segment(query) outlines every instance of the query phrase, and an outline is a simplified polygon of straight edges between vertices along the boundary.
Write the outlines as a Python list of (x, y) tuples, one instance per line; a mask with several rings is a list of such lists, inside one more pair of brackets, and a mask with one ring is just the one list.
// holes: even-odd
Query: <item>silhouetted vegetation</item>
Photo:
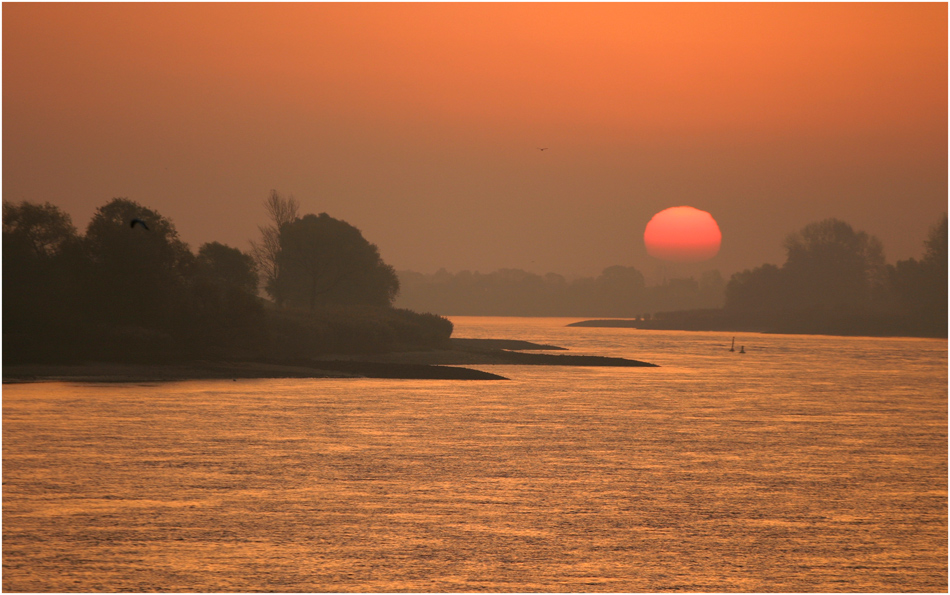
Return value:
[(408, 310), (366, 305), (347, 306), (335, 305), (323, 305), (312, 311), (297, 309), (287, 309), (275, 310), (269, 313), (270, 329), (270, 352), (274, 357), (285, 358), (299, 357), (303, 354), (310, 355), (382, 353), (416, 347), (446, 347), (452, 331), (452, 323), (443, 317), (430, 314), (420, 314)]
[[(81, 235), (68, 215), (52, 204), (3, 203), (4, 362), (153, 362), (204, 359), (304, 358), (332, 354), (364, 354), (448, 345), (453, 326), (445, 317), (392, 308), (401, 280), (357, 228), (326, 214), (297, 216), (297, 203), (274, 192), (265, 204), (271, 225), (261, 227), (262, 238), (250, 254), (217, 242), (205, 243), (195, 255), (180, 238), (172, 222), (153, 210), (125, 198), (116, 198), (98, 209)], [(782, 266), (767, 264), (735, 274), (726, 285), (716, 270), (698, 279), (673, 279), (648, 287), (642, 274), (632, 267), (610, 266), (597, 277), (569, 281), (553, 273), (543, 277), (512, 268), (489, 273), (401, 273), (402, 307), (447, 314), (603, 317), (637, 318), (639, 327), (708, 330), (753, 330), (802, 333), (947, 336), (947, 216), (927, 234), (922, 257), (886, 265), (881, 241), (834, 218), (811, 224), (785, 239), (786, 261)], [(273, 298), (272, 302), (258, 296), (259, 285)], [(148, 225), (131, 225), (136, 218)]]
[(768, 265), (734, 275), (727, 286), (726, 309), (732, 311), (757, 312), (772, 312), (792, 310), (853, 312), (880, 309), (884, 304), (880, 301), (886, 290), (885, 264), (882, 245), (878, 239), (861, 232), (855, 232), (849, 225), (834, 218), (805, 226), (800, 232), (789, 235), (785, 242), (787, 260), (783, 267)]
[(389, 306), (400, 288), (394, 269), (383, 262), (376, 246), (365, 240), (359, 230), (345, 222), (322, 213), (318, 216), (309, 214), (285, 224), (280, 229), (279, 274), (274, 284), (287, 303), (313, 311), (320, 304), (351, 304)]
[(910, 259), (887, 266), (880, 241), (834, 218), (811, 224), (786, 239), (787, 261), (780, 267), (769, 264), (734, 275), (727, 286), (723, 317), (732, 327), (779, 332), (882, 335), (947, 336), (947, 219), (945, 215), (942, 222), (932, 229), (925, 243), (926, 253), (921, 261)]
[(402, 290), (398, 301), (401, 306), (453, 315), (568, 316), (597, 316), (636, 317), (662, 310), (722, 307), (725, 283), (718, 271), (708, 271), (699, 278), (671, 279), (654, 286), (646, 286), (643, 274), (633, 267), (612, 266), (607, 268), (596, 278), (581, 278), (569, 282), (565, 277), (552, 273), (542, 276), (515, 269), (505, 269), (486, 274), (463, 271), (454, 275), (443, 270), (431, 275), (405, 271), (399, 273)]
[(82, 293), (87, 281), (88, 262), (81, 239), (67, 214), (51, 204), (37, 205), (24, 202), (17, 206), (3, 202), (3, 317), (4, 361), (14, 357), (33, 362), (42, 357), (63, 358), (71, 351), (66, 346), (77, 342), (88, 324), (80, 316), (89, 306)]
[(766, 264), (734, 274), (726, 285), (717, 270), (704, 273), (700, 279), (671, 279), (654, 286), (646, 286), (642, 273), (631, 267), (607, 267), (598, 278), (582, 278), (570, 282), (553, 272), (542, 277), (520, 270), (507, 269), (485, 274), (463, 271), (453, 275), (443, 269), (431, 276), (409, 271), (400, 272), (401, 287), (400, 306), (455, 315), (610, 317), (633, 319), (628, 321), (592, 321), (592, 325), (685, 330), (732, 330), (851, 335), (947, 336), (947, 216), (927, 234), (924, 257), (886, 264), (882, 242), (838, 219), (829, 219), (808, 225), (785, 238), (786, 262), (781, 266)]
[(281, 276), (280, 262), (281, 250), (281, 242), (280, 231), (281, 227), (295, 220), (299, 210), (299, 204), (294, 197), (282, 197), (277, 191), (273, 191), (264, 204), (270, 224), (259, 226), (261, 237), (259, 241), (252, 241), (252, 255), (257, 263), (264, 282), (264, 288), (278, 306), (283, 306), (284, 298), (277, 281)]
[[(377, 248), (365, 240), (357, 228), (324, 214), (296, 217), (296, 205), (273, 193), (266, 206), (275, 226), (262, 227), (264, 240), (251, 255), (217, 242), (205, 243), (195, 255), (180, 238), (172, 222), (155, 211), (124, 198), (116, 198), (97, 210), (83, 235), (77, 232), (68, 215), (52, 204), (3, 203), (4, 363), (41, 362), (79, 363), (84, 361), (159, 362), (198, 359), (302, 358), (331, 353), (375, 353), (398, 348), (443, 346), (452, 334), (452, 323), (438, 316), (394, 309), (389, 306), (399, 287), (393, 270), (381, 260)], [(279, 307), (258, 296), (260, 276), (268, 293), (281, 298)], [(132, 225), (135, 218), (148, 225)]]
[(899, 310), (902, 315), (904, 325), (913, 333), (946, 337), (948, 325), (948, 220), (946, 214), (942, 221), (931, 229), (925, 242), (925, 253), (920, 261), (913, 259), (899, 261), (893, 266), (888, 267), (888, 279)]
[(357, 228), (343, 221), (335, 219), (326, 214), (298, 216), (299, 205), (293, 197), (283, 197), (274, 190), (264, 204), (270, 224), (259, 227), (261, 239), (252, 243), (252, 253), (264, 278), (264, 289), (278, 307), (288, 305), (305, 308), (312, 312), (320, 305), (335, 304), (349, 304), (389, 306), (399, 291), (399, 282), (392, 267), (383, 262), (375, 245), (368, 242)]

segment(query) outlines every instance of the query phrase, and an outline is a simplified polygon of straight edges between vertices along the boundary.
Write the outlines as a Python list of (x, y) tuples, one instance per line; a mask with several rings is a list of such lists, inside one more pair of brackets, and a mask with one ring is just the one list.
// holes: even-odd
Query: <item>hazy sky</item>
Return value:
[(722, 230), (722, 250), (701, 268), (719, 268), (724, 275), (767, 262), (784, 263), (783, 236), (821, 218), (838, 217), (882, 239), (889, 262), (922, 254), (925, 232), (947, 211), (947, 4), (905, 4), (3, 4), (3, 199), (57, 203), (83, 231), (93, 211), (115, 196), (129, 197), (170, 217), (192, 249), (215, 239), (245, 250), (265, 217), (261, 204), (272, 188), (297, 197), (305, 212), (326, 212), (359, 227), (392, 266), (424, 272), (521, 268), (538, 273), (595, 274), (610, 264), (633, 265), (650, 275), (659, 262), (646, 253), (641, 234), (655, 212), (686, 204), (712, 213)]

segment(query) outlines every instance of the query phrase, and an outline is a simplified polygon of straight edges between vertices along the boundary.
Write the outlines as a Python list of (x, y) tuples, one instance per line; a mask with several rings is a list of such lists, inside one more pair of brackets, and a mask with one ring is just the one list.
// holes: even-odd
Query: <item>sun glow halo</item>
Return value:
[(644, 232), (644, 241), (649, 254), (657, 259), (682, 262), (698, 262), (711, 259), (719, 252), (722, 234), (717, 223), (710, 213), (688, 206), (679, 206), (666, 209), (654, 215), (648, 223)]

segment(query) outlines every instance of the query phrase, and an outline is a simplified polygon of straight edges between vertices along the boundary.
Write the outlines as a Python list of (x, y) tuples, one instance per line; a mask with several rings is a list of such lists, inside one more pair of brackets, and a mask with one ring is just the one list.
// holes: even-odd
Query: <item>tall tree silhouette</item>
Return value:
[(278, 281), (281, 276), (281, 261), (280, 256), (281, 246), (280, 233), (283, 226), (297, 219), (299, 204), (293, 196), (283, 197), (276, 190), (272, 190), (270, 196), (263, 202), (270, 224), (257, 227), (261, 234), (260, 240), (251, 242), (253, 257), (257, 263), (259, 274), (265, 289), (278, 306), (282, 306), (285, 299)]
[(275, 289), (290, 302), (313, 310), (318, 303), (390, 305), (399, 290), (399, 283), (394, 270), (383, 262), (376, 246), (368, 242), (356, 227), (322, 213), (318, 216), (310, 214), (281, 226), (280, 231), (279, 274)]
[(785, 241), (787, 260), (781, 268), (769, 264), (733, 275), (726, 288), (726, 309), (735, 312), (773, 312), (781, 310), (811, 310), (853, 312), (867, 309), (872, 303), (872, 296), (879, 292), (886, 282), (886, 270), (882, 244), (878, 239), (862, 231), (855, 231), (848, 223), (835, 219), (827, 219), (806, 226), (798, 232), (790, 234)]
[(886, 271), (882, 242), (862, 231), (855, 231), (848, 223), (832, 218), (807, 225), (801, 231), (789, 235), (785, 242), (787, 259), (783, 268), (788, 280), (786, 288), (790, 293), (789, 298), (794, 305), (802, 307), (843, 308), (867, 307), (873, 288), (884, 284)]
[[(98, 318), (111, 324), (125, 324), (147, 327), (166, 327), (174, 316), (176, 303), (183, 299), (184, 279), (195, 259), (185, 243), (181, 241), (172, 222), (154, 211), (126, 198), (116, 198), (97, 210), (85, 231), (85, 244), (90, 259), (92, 281), (97, 289)], [(146, 221), (149, 229), (138, 226), (130, 227), (130, 221), (136, 218)]]
[(2, 248), (4, 293), (3, 298), (3, 337), (5, 361), (36, 361), (61, 359), (79, 332), (83, 302), (82, 295), (83, 252), (80, 238), (68, 214), (48, 202), (42, 205), (25, 202), (15, 204), (3, 201)]
[(920, 262), (913, 258), (897, 262), (890, 270), (890, 279), (894, 294), (902, 311), (916, 331), (926, 335), (947, 336), (948, 266), (948, 220), (945, 214), (943, 219), (929, 230), (927, 238), (924, 242), (925, 252)]

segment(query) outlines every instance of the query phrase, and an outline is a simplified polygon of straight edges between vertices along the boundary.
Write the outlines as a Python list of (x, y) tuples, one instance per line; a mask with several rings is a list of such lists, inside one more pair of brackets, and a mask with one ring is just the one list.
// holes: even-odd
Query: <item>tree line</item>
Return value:
[(52, 204), (3, 202), (3, 362), (170, 361), (194, 358), (292, 358), (321, 354), (379, 352), (403, 347), (444, 345), (452, 331), (451, 321), (433, 314), (418, 314), (412, 310), (450, 314), (645, 318), (657, 328), (671, 328), (886, 335), (947, 336), (947, 217), (932, 227), (923, 243), (923, 256), (886, 264), (881, 241), (834, 218), (814, 223), (785, 238), (786, 262), (781, 266), (767, 264), (735, 274), (726, 283), (715, 270), (698, 279), (672, 279), (650, 287), (634, 267), (610, 266), (595, 278), (568, 280), (557, 274), (541, 276), (514, 269), (483, 273), (396, 273), (358, 229), (325, 213), (300, 215), (298, 202), (273, 191), (264, 204), (268, 219), (249, 253), (217, 242), (204, 243), (195, 253), (180, 239), (172, 221), (151, 209), (125, 198), (115, 198), (96, 210), (84, 233), (79, 233), (66, 213)]
[(932, 336), (947, 337), (947, 215), (927, 233), (923, 256), (886, 264), (881, 240), (834, 218), (815, 222), (785, 237), (786, 262), (781, 266), (769, 264), (734, 274), (726, 283), (718, 271), (708, 271), (699, 278), (671, 279), (649, 287), (635, 267), (609, 266), (597, 278), (583, 278), (568, 282), (563, 276), (552, 273), (543, 276), (516, 269), (505, 269), (486, 274), (464, 271), (453, 274), (443, 270), (431, 275), (404, 270), (398, 274), (402, 289), (398, 302), (401, 306), (456, 315), (505, 315), (638, 318), (644, 327), (695, 330), (743, 330), (803, 333)]
[[(297, 202), (273, 192), (265, 205), (272, 224), (261, 227), (262, 235), (249, 254), (218, 242), (204, 243), (195, 254), (179, 237), (172, 220), (127, 198), (115, 198), (96, 210), (84, 233), (78, 233), (68, 214), (53, 204), (3, 202), (3, 362), (172, 361), (199, 358), (289, 358), (321, 354), (384, 351), (403, 345), (442, 345), (452, 333), (451, 323), (444, 318), (391, 307), (399, 288), (395, 272), (354, 226), (325, 214), (297, 216)], [(273, 302), (258, 295), (261, 284)]]
[(399, 271), (399, 278), (402, 289), (397, 303), (404, 307), (455, 315), (609, 317), (639, 318), (656, 311), (722, 307), (726, 282), (718, 271), (707, 271), (698, 278), (673, 278), (652, 286), (647, 286), (644, 275), (634, 267), (616, 265), (605, 268), (598, 277), (585, 277), (569, 281), (562, 275), (551, 273), (543, 276), (516, 269), (504, 269), (485, 274), (467, 271), (452, 274), (443, 269), (431, 275), (410, 271)]
[(768, 264), (733, 275), (726, 287), (724, 317), (737, 325), (783, 332), (806, 332), (840, 334), (904, 335), (947, 337), (948, 225), (945, 214), (943, 219), (931, 228), (923, 243), (924, 253), (920, 260), (912, 258), (887, 265), (880, 240), (837, 219), (828, 219), (810, 224), (785, 238), (786, 262), (781, 266)]

